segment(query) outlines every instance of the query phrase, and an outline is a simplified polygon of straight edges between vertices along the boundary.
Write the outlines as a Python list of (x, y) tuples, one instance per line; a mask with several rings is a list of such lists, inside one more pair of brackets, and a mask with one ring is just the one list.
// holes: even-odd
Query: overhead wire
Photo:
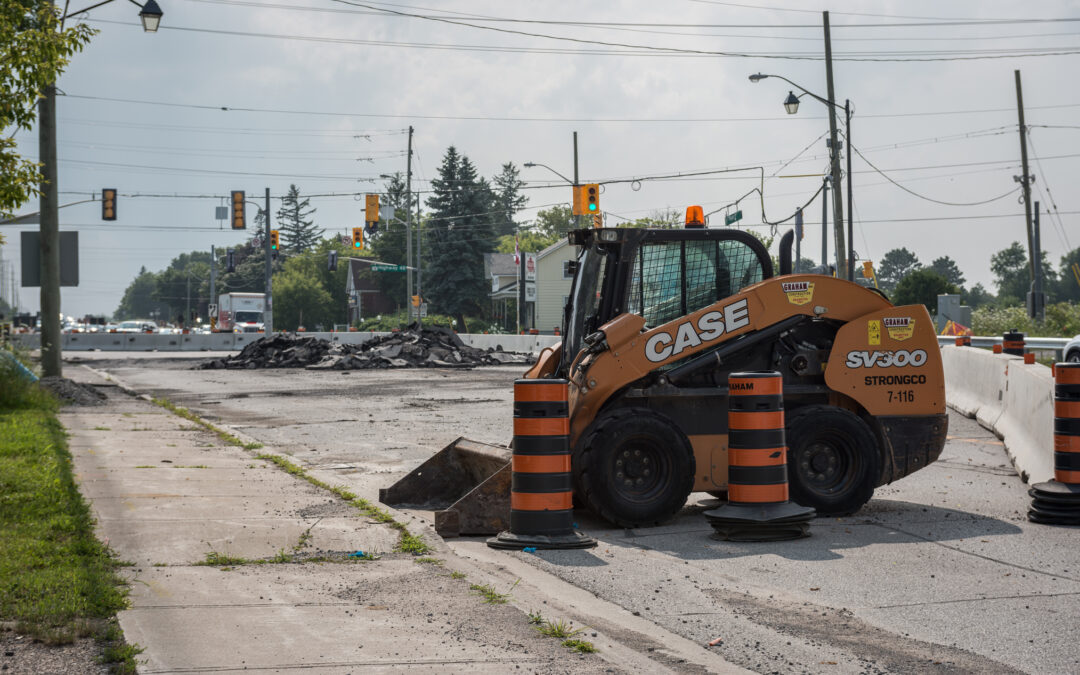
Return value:
[[(1054, 215), (1059, 213), (1056, 201), (1053, 197), (1047, 178), (1047, 174), (1042, 165), (1031, 138), (1030, 127), (1027, 131), (1027, 142), (1038, 167), (1040, 173), (1043, 177), (1043, 182), (1046, 186), (1046, 192)], [(1068, 237), (1066, 229), (1058, 214), (1056, 222), (1058, 230), (1058, 234), (1066, 248), (1067, 251), (1071, 251), (1072, 247)], [(1053, 215), (1050, 221), (1054, 222)]]

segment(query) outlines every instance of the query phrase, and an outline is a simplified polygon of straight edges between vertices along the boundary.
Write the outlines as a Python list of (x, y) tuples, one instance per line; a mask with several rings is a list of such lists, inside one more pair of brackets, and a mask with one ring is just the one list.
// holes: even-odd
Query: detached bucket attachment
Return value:
[(511, 479), (511, 449), (458, 438), (389, 488), (380, 489), (378, 501), (392, 507), (431, 510), (435, 511), (435, 530), (440, 536), (449, 537), (464, 535), (493, 535), (509, 527)]

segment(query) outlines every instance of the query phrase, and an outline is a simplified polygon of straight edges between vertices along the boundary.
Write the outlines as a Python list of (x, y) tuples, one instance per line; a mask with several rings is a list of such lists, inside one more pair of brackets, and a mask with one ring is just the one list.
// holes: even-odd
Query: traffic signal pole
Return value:
[(272, 296), (272, 261), (270, 235), (271, 230), (270, 199), (270, 191), (268, 186), (265, 190), (265, 224), (264, 243), (265, 265), (265, 293), (264, 326), (265, 335), (269, 336), (273, 331)]

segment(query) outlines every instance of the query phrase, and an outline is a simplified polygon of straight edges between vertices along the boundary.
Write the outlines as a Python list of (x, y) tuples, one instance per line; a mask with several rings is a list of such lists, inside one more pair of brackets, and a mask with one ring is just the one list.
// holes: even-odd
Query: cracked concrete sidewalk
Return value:
[[(129, 566), (122, 569), (131, 586), (131, 607), (118, 615), (127, 640), (146, 649), (139, 657), (141, 673), (224, 672), (277, 672), (298, 669), (316, 673), (379, 672), (436, 668), (445, 672), (504, 672), (514, 670), (542, 673), (655, 672), (726, 672), (737, 670), (721, 658), (658, 627), (603, 622), (600, 615), (627, 614), (622, 620), (642, 621), (560, 581), (515, 577), (501, 561), (457, 556), (426, 525), (406, 515), (393, 513), (430, 544), (438, 564), (418, 562), (414, 556), (393, 551), (398, 534), (331, 494), (281, 470), (247, 450), (223, 443), (215, 434), (143, 398), (123, 393), (116, 383), (87, 368), (68, 367), (67, 377), (100, 387), (110, 395), (104, 407), (65, 408), (59, 417), (69, 432), (77, 479), (97, 518), (97, 532)], [(541, 635), (529, 623), (525, 611), (536, 605), (548, 619), (569, 618), (607, 627), (607, 633), (589, 627), (580, 637), (594, 642), (600, 653), (580, 655)], [(497, 592), (514, 592), (508, 604), (485, 604), (470, 584), (491, 585)], [(245, 560), (236, 564), (206, 565), (210, 553)], [(354, 551), (376, 552), (379, 560), (355, 561), (344, 557)], [(311, 557), (330, 557), (340, 562), (302, 562)], [(578, 612), (582, 602), (605, 605)]]

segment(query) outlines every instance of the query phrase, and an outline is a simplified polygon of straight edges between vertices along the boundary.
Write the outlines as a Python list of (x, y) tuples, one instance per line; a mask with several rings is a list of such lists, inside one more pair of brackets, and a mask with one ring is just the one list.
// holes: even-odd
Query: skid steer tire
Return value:
[(855, 414), (845, 409), (824, 405), (816, 405), (798, 409), (788, 417), (786, 427), (788, 450), (789, 487), (791, 500), (801, 505), (813, 507), (819, 515), (838, 516), (854, 513), (871, 498), (880, 473), (881, 457), (877, 440), (870, 428)]
[(601, 517), (621, 527), (637, 527), (658, 524), (673, 518), (684, 505), (693, 487), (696, 469), (694, 455), (689, 441), (669, 419), (648, 409), (630, 408), (602, 413), (585, 432), (574, 469), (576, 493), (588, 508)]

